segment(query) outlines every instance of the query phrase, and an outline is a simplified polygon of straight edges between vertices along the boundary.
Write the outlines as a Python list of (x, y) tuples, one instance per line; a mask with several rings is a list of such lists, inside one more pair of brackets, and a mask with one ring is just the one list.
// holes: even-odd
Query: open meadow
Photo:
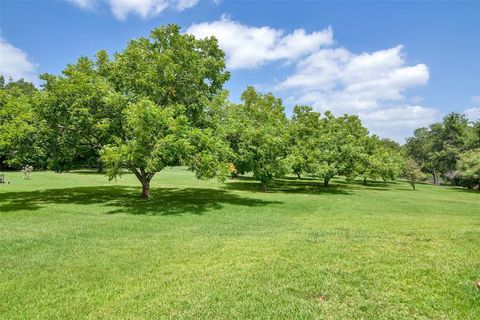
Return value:
[(276, 180), (267, 193), (260, 192), (258, 183), (245, 177), (220, 183), (215, 181), (197, 181), (192, 173), (182, 168), (163, 169), (152, 181), (150, 200), (141, 200), (139, 181), (130, 173), (110, 183), (105, 176), (87, 171), (71, 173), (34, 172), (31, 180), (23, 180), (20, 172), (6, 172), (6, 180), (11, 183), (0, 185), (0, 319), (157, 319), (164, 318), (187, 319), (320, 319), (478, 319), (480, 312), (480, 290), (474, 287), (480, 276), (480, 193), (459, 188), (418, 184), (416, 192), (405, 182), (371, 182), (365, 186), (359, 181), (348, 184), (338, 178), (326, 189), (319, 180), (288, 178)]

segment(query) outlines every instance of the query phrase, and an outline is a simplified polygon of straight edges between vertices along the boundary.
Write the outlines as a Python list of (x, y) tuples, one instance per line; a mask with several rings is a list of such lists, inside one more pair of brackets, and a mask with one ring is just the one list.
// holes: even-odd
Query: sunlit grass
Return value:
[(267, 193), (258, 192), (258, 184), (246, 178), (220, 183), (213, 181), (197, 181), (191, 173), (180, 168), (166, 169), (152, 180), (151, 200), (139, 200), (140, 185), (131, 174), (111, 183), (102, 175), (85, 172), (62, 174), (35, 171), (31, 180), (23, 180), (20, 173), (6, 173), (8, 184), (0, 185), (0, 318), (10, 319), (133, 318), (243, 319), (248, 318), (290, 319), (356, 319), (477, 319), (480, 312), (480, 292), (473, 284), (480, 276), (480, 193), (455, 188), (419, 185), (416, 192), (403, 182), (385, 184), (380, 182), (347, 184), (337, 179), (330, 188), (324, 188), (321, 181), (289, 179), (278, 180)]

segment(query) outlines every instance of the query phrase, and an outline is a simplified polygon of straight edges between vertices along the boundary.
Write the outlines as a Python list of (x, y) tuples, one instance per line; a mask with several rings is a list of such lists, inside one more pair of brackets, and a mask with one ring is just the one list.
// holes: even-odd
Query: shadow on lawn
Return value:
[(255, 207), (282, 202), (267, 201), (239, 196), (224, 190), (197, 188), (178, 189), (174, 188), (151, 188), (151, 198), (145, 201), (139, 197), (139, 188), (122, 186), (97, 186), (93, 187), (81, 187), (24, 192), (1, 193), (0, 211), (37, 210), (47, 205), (77, 204), (82, 205), (100, 205), (111, 209), (107, 214), (123, 213), (157, 215), (175, 215), (185, 213), (202, 214), (208, 210), (221, 208), (223, 204)]
[[(271, 182), (268, 186), (268, 192), (298, 193), (311, 194), (351, 194), (350, 190), (344, 186), (331, 185), (326, 188), (320, 180), (289, 178), (288, 176), (287, 178), (277, 179)], [(228, 190), (255, 191), (260, 192), (260, 183), (251, 177), (239, 176), (225, 184), (224, 188)]]
[(373, 190), (383, 190), (388, 191), (392, 190), (389, 185), (398, 185), (398, 182), (394, 181), (382, 182), (384, 181), (377, 181), (367, 180), (367, 184), (364, 184), (363, 180), (357, 180), (349, 181), (341, 180), (335, 181), (336, 184), (347, 185), (364, 188), (366, 189)]

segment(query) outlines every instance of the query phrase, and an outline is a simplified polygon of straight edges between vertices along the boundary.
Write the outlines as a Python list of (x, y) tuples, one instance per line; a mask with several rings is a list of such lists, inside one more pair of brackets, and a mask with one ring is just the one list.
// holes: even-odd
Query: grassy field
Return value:
[(268, 193), (257, 192), (258, 185), (246, 178), (221, 184), (215, 181), (197, 181), (191, 173), (180, 168), (166, 169), (153, 179), (150, 201), (139, 200), (140, 185), (131, 174), (111, 183), (102, 175), (85, 172), (62, 174), (35, 172), (30, 180), (23, 180), (20, 173), (7, 173), (6, 178), (11, 184), (0, 185), (0, 318), (5, 319), (253, 319), (480, 319), (480, 292), (473, 284), (480, 276), (480, 193), (455, 188), (420, 185), (415, 193), (406, 183), (345, 184), (342, 180), (335, 180), (330, 188), (321, 187), (321, 181), (288, 179), (277, 182)]

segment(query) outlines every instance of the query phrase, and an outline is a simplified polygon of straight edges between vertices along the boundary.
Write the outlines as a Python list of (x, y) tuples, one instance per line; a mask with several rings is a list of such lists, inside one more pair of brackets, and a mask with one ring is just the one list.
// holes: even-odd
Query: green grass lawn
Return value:
[(321, 181), (288, 179), (276, 182), (267, 194), (258, 192), (258, 184), (246, 178), (222, 183), (214, 181), (197, 181), (191, 173), (181, 168), (173, 168), (158, 174), (152, 182), (151, 199), (146, 201), (139, 199), (140, 185), (131, 174), (111, 183), (102, 175), (85, 172), (62, 174), (34, 172), (31, 180), (23, 180), (20, 173), (6, 172), (8, 184), (0, 185), (0, 318), (5, 319), (249, 319), (480, 319), (480, 290), (473, 285), (480, 276), (480, 193), (457, 188), (420, 185), (415, 193), (407, 183), (348, 184), (336, 179), (331, 187), (324, 188)]

